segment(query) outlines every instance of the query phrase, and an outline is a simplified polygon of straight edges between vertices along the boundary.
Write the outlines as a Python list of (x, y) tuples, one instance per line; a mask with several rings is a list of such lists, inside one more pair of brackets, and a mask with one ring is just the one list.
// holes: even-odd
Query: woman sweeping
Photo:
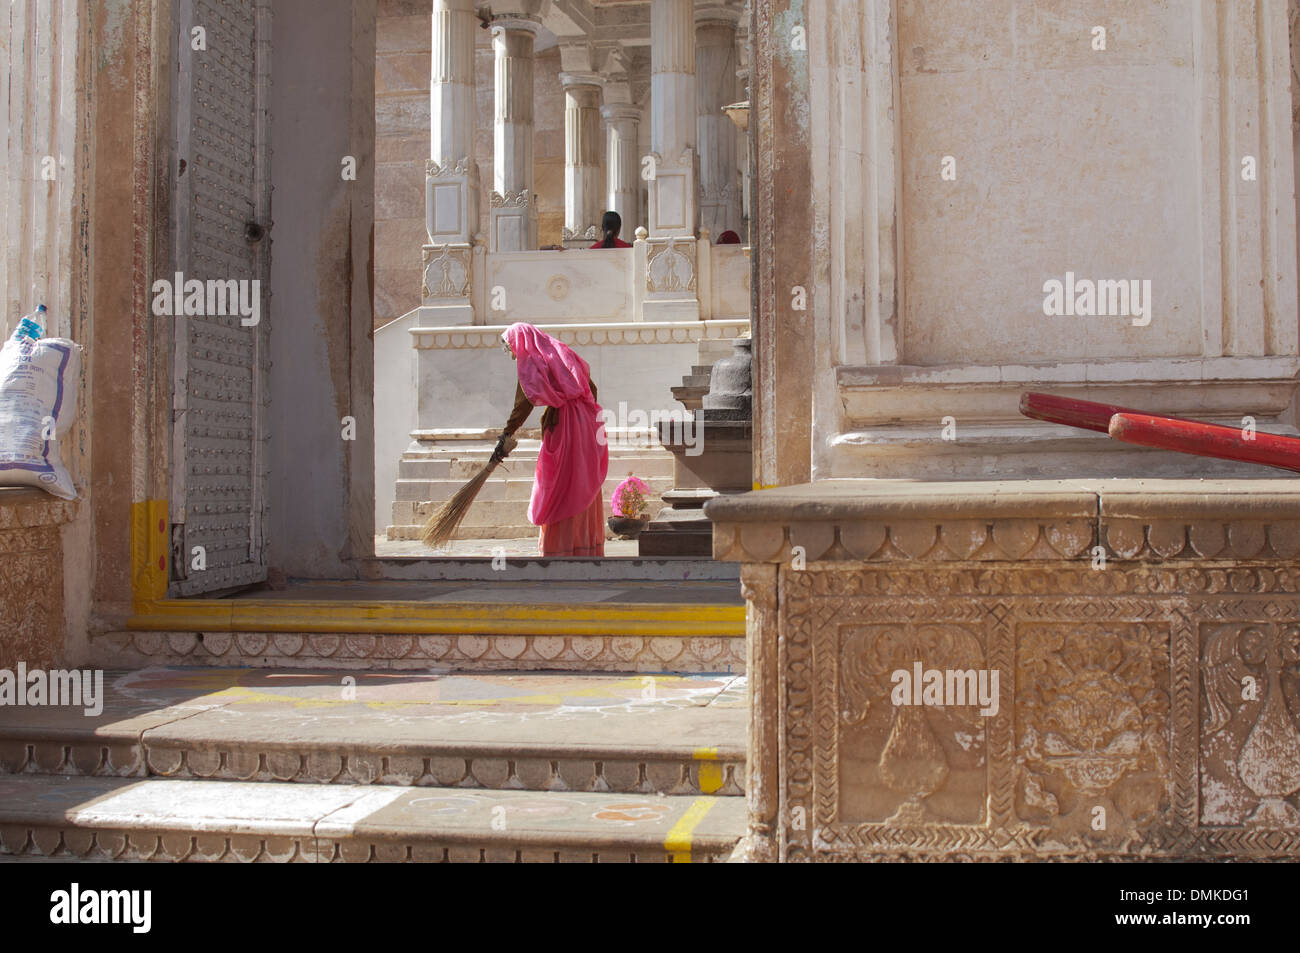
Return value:
[(516, 322), (501, 335), (518, 368), (515, 406), (485, 469), (430, 519), (424, 538), (432, 545), (448, 541), (487, 477), (517, 443), (513, 436), (537, 404), (547, 407), (541, 419), (542, 439), (528, 511), (528, 521), (540, 527), (539, 550), (542, 556), (604, 556), (604, 518), (602, 492), (608, 466), (608, 451), (601, 414), (588, 364), (569, 347), (530, 324)]

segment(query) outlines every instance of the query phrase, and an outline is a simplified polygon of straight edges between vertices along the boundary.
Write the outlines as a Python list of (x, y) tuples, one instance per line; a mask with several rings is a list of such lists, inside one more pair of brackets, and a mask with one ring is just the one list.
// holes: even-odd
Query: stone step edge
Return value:
[[(501, 829), (486, 823), (451, 829), (432, 824), (410, 827), (371, 825), (354, 810), (373, 798), (375, 811), (400, 798), (406, 791), (359, 786), (354, 799), (344, 804), (316, 808), (322, 817), (270, 820), (214, 816), (156, 818), (146, 813), (95, 818), (93, 805), (84, 816), (40, 803), (41, 790), (52, 786), (43, 778), (25, 778), (14, 783), (32, 786), (27, 798), (0, 805), (0, 855), (94, 859), (172, 861), (269, 860), (282, 862), (391, 861), (458, 862), (555, 862), (565, 860), (600, 860), (602, 853), (625, 854), (630, 862), (699, 861), (725, 860), (739, 842), (743, 829), (723, 834), (694, 831), (692, 824), (727, 799), (689, 795), (654, 799), (685, 812), (669, 832), (638, 830), (612, 831)], [(222, 783), (147, 779), (138, 783), (171, 786), (166, 803), (173, 804), (193, 788), (181, 789), (179, 785)], [(590, 795), (548, 791), (546, 799), (587, 799)], [(265, 785), (248, 785), (248, 798), (256, 799)], [(507, 796), (531, 794), (511, 791)]]
[(519, 752), (519, 745), (468, 743), (369, 746), (336, 742), (295, 743), (220, 739), (189, 739), (179, 742), (84, 737), (68, 731), (52, 731), (42, 738), (32, 737), (40, 732), (5, 731), (0, 737), (0, 777), (39, 776), (129, 778), (213, 779), (261, 783), (382, 785), (447, 789), (515, 790), (677, 795), (744, 796), (745, 756), (743, 749), (725, 745), (714, 749), (620, 750), (593, 746), (590, 750), (539, 744), (536, 751)]

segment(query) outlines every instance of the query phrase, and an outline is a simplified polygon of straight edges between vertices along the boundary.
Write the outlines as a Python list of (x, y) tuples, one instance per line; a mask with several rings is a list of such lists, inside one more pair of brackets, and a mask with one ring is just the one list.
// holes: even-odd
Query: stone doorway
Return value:
[[(609, 420), (611, 463), (603, 495), (608, 516), (615, 485), (630, 473), (646, 481), (652, 519), (674, 488), (674, 458), (657, 444), (659, 420), (690, 424), (693, 394), (680, 404), (674, 391), (707, 388), (708, 371), (749, 328), (749, 246), (719, 243), (725, 232), (747, 235), (745, 135), (722, 110), (746, 96), (749, 14), (744, 3), (639, 3), (595, 6), (586, 20), (565, 4), (442, 2), (380, 1), (377, 6), (375, 97), (375, 554), (380, 558), (535, 558), (537, 533), (525, 516), (540, 432), (536, 413), (521, 430), (521, 445), (480, 494), (460, 535), (446, 550), (434, 554), (417, 540), (425, 519), (486, 460), (510, 408), (514, 369), (499, 347), (499, 329), (515, 320), (533, 322), (575, 348), (589, 362)], [(629, 248), (588, 252), (603, 209), (619, 211)], [(643, 548), (607, 533), (606, 559), (637, 558)], [(667, 183), (680, 183), (685, 205), (669, 216), (668, 196)], [(674, 30), (691, 54), (679, 62), (666, 55)], [(684, 571), (708, 572), (708, 545)], [(673, 285), (669, 259), (683, 269)], [(648, 161), (663, 178), (643, 176)]]

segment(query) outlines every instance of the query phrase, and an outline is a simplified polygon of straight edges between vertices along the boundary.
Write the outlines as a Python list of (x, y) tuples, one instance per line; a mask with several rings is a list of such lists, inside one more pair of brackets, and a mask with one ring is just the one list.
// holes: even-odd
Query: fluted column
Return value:
[(478, 177), (474, 148), (474, 40), (479, 21), (474, 13), (474, 0), (433, 0), (431, 75), (431, 154), (426, 166), (426, 223), (429, 238), (423, 252), (422, 324), (472, 324), (472, 240), (478, 229)]
[(639, 225), (640, 158), (637, 147), (640, 110), (629, 104), (605, 105), (600, 112), (606, 121), (607, 135), (606, 143), (607, 187), (606, 206), (619, 214), (622, 220), (622, 234), (626, 241)]
[(655, 174), (650, 183), (649, 230), (651, 237), (666, 236), (694, 237), (697, 221), (695, 156), (697, 128), (694, 0), (651, 0), (651, 142), (655, 160)]
[(700, 226), (709, 229), (715, 239), (728, 228), (740, 232), (742, 219), (737, 130), (722, 110), (736, 101), (736, 68), (735, 57), (736, 23), (734, 11), (715, 11), (696, 25), (696, 69), (697, 139), (699, 158), (699, 176)]
[(494, 251), (517, 251), (535, 248), (537, 243), (537, 220), (535, 198), (533, 191), (534, 125), (533, 85), (534, 69), (534, 40), (540, 24), (534, 20), (503, 16), (494, 18), (491, 30), (494, 53), (494, 180), (491, 198), (489, 250)]
[(565, 91), (565, 215), (564, 240), (576, 242), (598, 236), (604, 190), (600, 169), (601, 135), (600, 113), (601, 91), (599, 76), (589, 73), (560, 73), (560, 79)]

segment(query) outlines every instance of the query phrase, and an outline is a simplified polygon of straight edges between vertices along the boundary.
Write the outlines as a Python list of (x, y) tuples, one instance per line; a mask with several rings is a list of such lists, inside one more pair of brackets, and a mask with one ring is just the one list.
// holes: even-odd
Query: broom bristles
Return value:
[[(435, 512), (431, 516), (427, 522), (421, 538), (426, 545), (436, 548), (445, 544), (453, 538), (477, 495), (500, 461), (489, 461), (484, 467)], [(506, 441), (505, 449), (506, 455), (517, 445), (517, 441), (512, 437)]]

